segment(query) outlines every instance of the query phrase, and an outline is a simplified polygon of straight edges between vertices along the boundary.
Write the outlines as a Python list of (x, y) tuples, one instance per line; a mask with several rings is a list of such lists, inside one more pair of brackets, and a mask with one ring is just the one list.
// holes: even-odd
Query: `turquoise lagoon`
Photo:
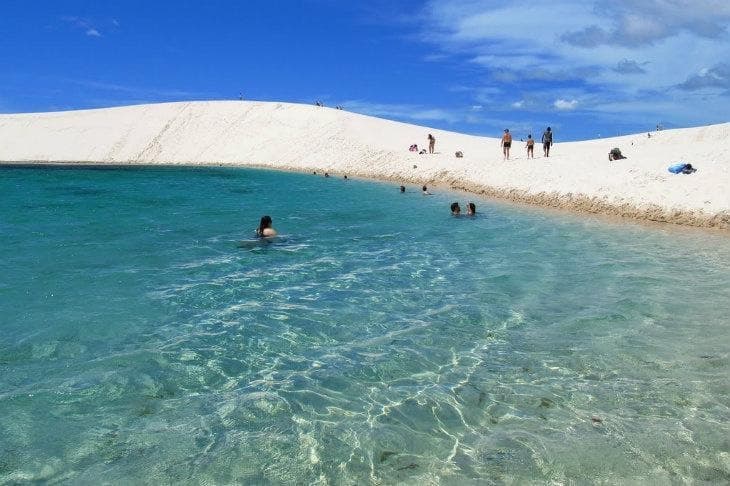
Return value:
[[(448, 206), (455, 199), (466, 205), (468, 195), (438, 191), (427, 198), (414, 186), (401, 195), (394, 184), (257, 170), (218, 168), (178, 168), (0, 167), (0, 484), (33, 481), (60, 483), (352, 484), (699, 483), (728, 483), (730, 476), (730, 239), (726, 234), (614, 222), (477, 200), (478, 217), (450, 217)], [(249, 242), (262, 213), (271, 215), (282, 238), (267, 245)]]

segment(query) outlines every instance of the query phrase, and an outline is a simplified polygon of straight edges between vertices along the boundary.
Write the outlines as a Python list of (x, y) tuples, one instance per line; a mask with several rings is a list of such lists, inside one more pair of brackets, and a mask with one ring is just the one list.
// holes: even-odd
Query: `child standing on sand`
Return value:
[(527, 149), (527, 157), (530, 158), (534, 158), (534, 138), (533, 140), (531, 134), (529, 134), (528, 137), (526, 145)]
[(501, 145), (503, 149), (504, 159), (509, 160), (510, 149), (512, 140), (512, 136), (509, 132), (509, 129), (505, 129), (501, 141)]

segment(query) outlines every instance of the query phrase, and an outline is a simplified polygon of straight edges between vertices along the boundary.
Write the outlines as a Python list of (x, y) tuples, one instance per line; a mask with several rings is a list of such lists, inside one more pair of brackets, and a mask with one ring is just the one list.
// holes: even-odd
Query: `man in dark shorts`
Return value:
[(552, 134), (551, 127), (547, 127), (546, 131), (542, 135), (542, 139), (544, 155), (545, 157), (549, 157), (550, 148), (553, 142), (553, 138)]

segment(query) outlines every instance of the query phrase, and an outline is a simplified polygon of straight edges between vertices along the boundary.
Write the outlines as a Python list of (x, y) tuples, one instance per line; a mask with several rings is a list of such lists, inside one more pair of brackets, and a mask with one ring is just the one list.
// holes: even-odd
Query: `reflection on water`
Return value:
[[(609, 223), (478, 202), (479, 218), (452, 218), (447, 207), (460, 193), (422, 198), (416, 189), (401, 195), (395, 186), (271, 172), (226, 169), (52, 170), (3, 168), (0, 186), (5, 261), (0, 288), (0, 437), (0, 482), (52, 481), (161, 483), (186, 482), (273, 484), (291, 483), (474, 484), (592, 482), (620, 483), (729, 482), (729, 387), (730, 240), (722, 235)], [(250, 238), (261, 214), (271, 214), (283, 238), (265, 244)], [(56, 187), (87, 188), (60, 194)]]

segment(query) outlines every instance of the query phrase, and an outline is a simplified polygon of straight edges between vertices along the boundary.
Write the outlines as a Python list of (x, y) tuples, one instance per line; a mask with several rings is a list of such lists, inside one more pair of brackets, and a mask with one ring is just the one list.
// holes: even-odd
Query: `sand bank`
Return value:
[[(66, 112), (0, 115), (0, 163), (34, 162), (55, 163), (215, 165), (254, 166), (308, 172), (315, 171), (419, 184), (437, 184), (498, 198), (553, 207), (680, 224), (730, 229), (730, 123), (701, 127), (640, 134), (578, 142), (561, 143), (559, 131), (549, 158), (543, 158), (538, 133), (534, 159), (527, 159), (523, 142), (513, 141), (512, 160), (503, 161), (498, 138), (478, 137), (401, 123), (323, 107), (271, 102), (222, 101), (169, 103)], [(420, 155), (407, 151), (411, 143), (425, 148), (428, 132), (436, 136), (436, 155)], [(681, 161), (690, 163), (699, 170), (692, 175), (677, 175), (667, 172), (668, 165)], [(612, 147), (620, 147), (627, 159), (609, 162), (606, 154)], [(464, 158), (455, 158), (455, 151), (463, 151)]]

